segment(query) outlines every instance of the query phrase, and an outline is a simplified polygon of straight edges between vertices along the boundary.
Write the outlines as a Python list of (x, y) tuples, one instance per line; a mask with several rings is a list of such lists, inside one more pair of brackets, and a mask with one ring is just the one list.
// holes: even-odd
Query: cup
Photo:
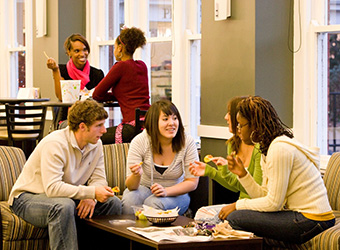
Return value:
[(80, 99), (79, 98), (80, 88), (81, 80), (60, 80), (62, 95), (62, 102), (65, 103), (73, 103)]

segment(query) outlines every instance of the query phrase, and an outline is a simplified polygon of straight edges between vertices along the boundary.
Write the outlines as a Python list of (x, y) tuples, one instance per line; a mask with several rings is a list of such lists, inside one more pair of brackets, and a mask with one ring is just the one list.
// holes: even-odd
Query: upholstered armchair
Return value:
[(7, 146), (0, 146), (0, 217), (1, 221), (0, 226), (0, 233), (2, 241), (0, 249), (49, 249), (48, 233), (47, 229), (36, 227), (20, 218), (13, 213), (12, 212), (7, 202), (9, 194), (23, 167), (26, 160), (24, 152), (19, 148)]

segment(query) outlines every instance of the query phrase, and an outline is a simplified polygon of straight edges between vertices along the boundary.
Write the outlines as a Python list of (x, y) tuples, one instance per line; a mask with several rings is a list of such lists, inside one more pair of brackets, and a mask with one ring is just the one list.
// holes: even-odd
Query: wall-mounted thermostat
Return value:
[(231, 0), (215, 0), (214, 3), (214, 11), (215, 21), (225, 20), (229, 17), (231, 16)]

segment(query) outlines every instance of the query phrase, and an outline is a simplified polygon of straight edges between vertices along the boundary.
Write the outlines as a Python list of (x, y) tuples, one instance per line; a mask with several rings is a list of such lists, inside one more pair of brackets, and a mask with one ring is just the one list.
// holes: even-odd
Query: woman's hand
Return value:
[(47, 67), (52, 70), (54, 71), (58, 70), (59, 67), (55, 60), (53, 58), (49, 58), (47, 61)]
[(194, 161), (194, 163), (190, 163), (189, 170), (192, 175), (199, 176), (204, 176), (206, 165), (205, 163), (197, 161)]
[(222, 208), (219, 214), (219, 218), (222, 220), (225, 220), (230, 213), (236, 210), (236, 201), (235, 203), (229, 204)]
[(214, 157), (210, 160), (213, 162), (218, 166), (223, 166), (228, 164), (227, 160), (225, 158), (221, 157)]
[(151, 192), (156, 196), (161, 197), (166, 197), (167, 195), (166, 189), (161, 185), (157, 183), (153, 184), (150, 188)]
[(141, 176), (143, 172), (142, 168), (142, 164), (140, 163), (138, 164), (132, 165), (129, 167), (133, 175), (140, 176)]
[(233, 153), (227, 156), (228, 165), (228, 169), (233, 173), (237, 175), (241, 178), (248, 174), (245, 168), (244, 167), (242, 160), (237, 156), (236, 157), (234, 151)]

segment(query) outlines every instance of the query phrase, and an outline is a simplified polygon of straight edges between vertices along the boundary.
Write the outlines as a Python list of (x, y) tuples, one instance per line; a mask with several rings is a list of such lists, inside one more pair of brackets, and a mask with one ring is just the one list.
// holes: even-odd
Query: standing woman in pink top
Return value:
[(143, 61), (133, 59), (133, 55), (136, 49), (145, 45), (146, 43), (146, 39), (143, 32), (137, 28), (133, 27), (123, 29), (120, 35), (116, 38), (114, 51), (114, 55), (117, 61), (112, 67), (106, 76), (95, 89), (93, 95), (93, 99), (101, 102), (108, 101), (118, 101), (123, 117), (122, 123), (115, 127), (107, 128), (107, 133), (101, 137), (103, 144), (130, 142), (135, 134), (134, 128), (135, 124), (135, 109), (147, 110), (150, 106), (149, 98), (150, 100), (148, 81), (147, 67)]

